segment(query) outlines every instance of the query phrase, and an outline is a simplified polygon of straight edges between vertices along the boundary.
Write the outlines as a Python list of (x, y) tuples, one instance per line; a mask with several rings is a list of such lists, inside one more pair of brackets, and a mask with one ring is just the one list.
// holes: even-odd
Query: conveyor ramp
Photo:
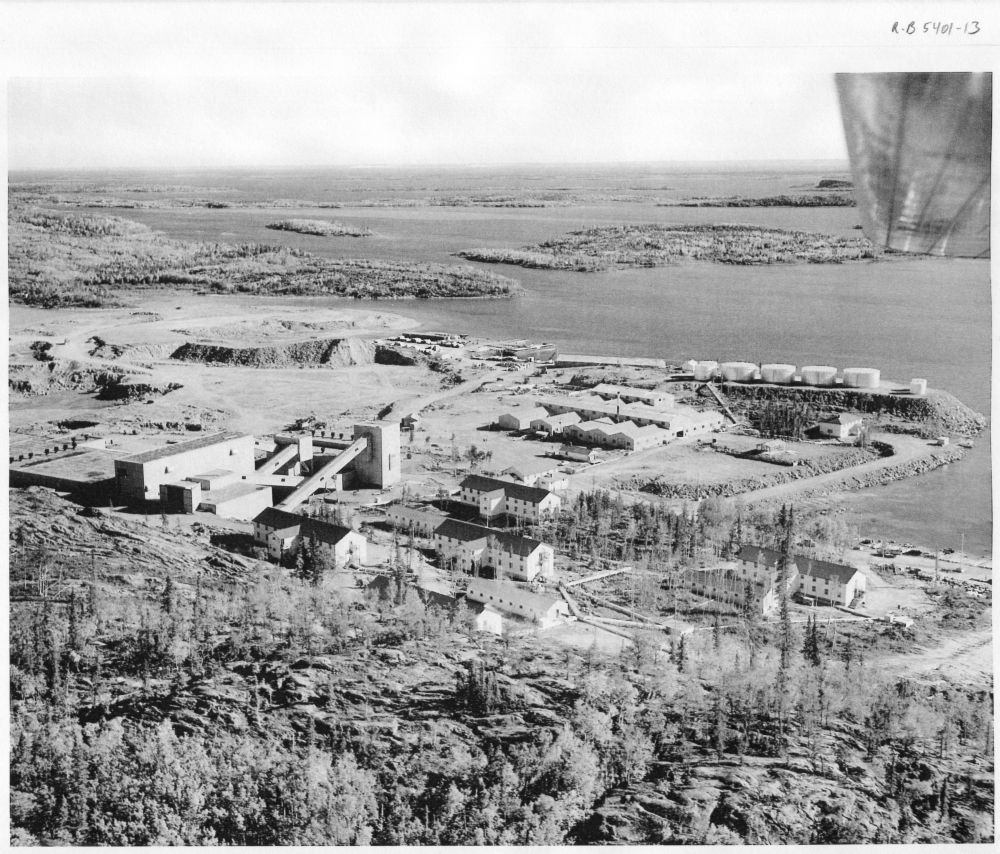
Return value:
[(361, 437), (355, 441), (339, 455), (306, 480), (295, 490), (281, 502), (276, 507), (286, 510), (291, 510), (307, 499), (316, 491), (323, 486), (349, 463), (368, 448), (368, 437)]
[(712, 383), (706, 383), (704, 387), (708, 389), (715, 398), (726, 414), (734, 424), (738, 423), (738, 420), (731, 410), (726, 402), (716, 389)]
[(255, 472), (259, 475), (269, 475), (273, 474), (284, 465), (294, 461), (297, 457), (299, 452), (298, 445), (295, 444), (284, 447), (260, 466)]

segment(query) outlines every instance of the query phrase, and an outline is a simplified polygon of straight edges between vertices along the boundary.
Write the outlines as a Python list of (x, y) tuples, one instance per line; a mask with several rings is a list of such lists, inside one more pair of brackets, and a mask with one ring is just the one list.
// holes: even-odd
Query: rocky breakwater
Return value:
[(939, 450), (917, 459), (902, 462), (896, 465), (853, 476), (846, 472), (844, 482), (838, 484), (838, 488), (853, 490), (888, 484), (894, 481), (918, 475), (962, 459), (965, 452), (960, 446), (946, 446)]
[[(892, 447), (875, 442), (876, 448), (850, 450), (813, 460), (803, 460), (798, 466), (779, 469), (772, 473), (711, 483), (674, 483), (658, 477), (652, 480), (643, 480), (635, 478), (618, 478), (613, 482), (616, 489), (641, 491), (669, 499), (699, 500), (711, 497), (731, 497), (796, 481), (807, 480), (818, 475), (836, 472), (892, 455)], [(723, 449), (718, 449), (717, 453), (728, 453)]]
[(357, 338), (316, 340), (278, 345), (246, 347), (188, 342), (177, 348), (169, 357), (175, 360), (220, 365), (261, 368), (285, 368), (306, 365), (318, 365), (338, 367), (373, 363), (375, 355), (375, 347), (371, 342)]

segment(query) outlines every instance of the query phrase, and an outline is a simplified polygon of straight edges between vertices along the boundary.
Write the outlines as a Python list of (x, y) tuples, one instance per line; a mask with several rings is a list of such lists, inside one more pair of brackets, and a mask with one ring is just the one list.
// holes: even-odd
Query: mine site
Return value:
[[(819, 635), (849, 676), (855, 656), (872, 673), (903, 675), (932, 693), (985, 690), (992, 684), (991, 563), (861, 536), (842, 521), (835, 496), (956, 463), (985, 425), (984, 418), (921, 379), (892, 383), (872, 368), (838, 374), (837, 369), (572, 355), (540, 342), (478, 340), (461, 333), (421, 331), (400, 313), (349, 308), (318, 310), (221, 298), (189, 302), (161, 292), (128, 309), (84, 311), (13, 306), (10, 344), (12, 592), (15, 607), (75, 609), (98, 595), (118, 604), (169, 594), (183, 607), (204, 597), (280, 595), (317, 612), (310, 648), (353, 650), (358, 630), (323, 628), (330, 608), (362, 607), (398, 628), (372, 647), (382, 680), (400, 660), (421, 680), (405, 690), (426, 691), (476, 653), (496, 663), (515, 706), (483, 705), (474, 728), (492, 738), (523, 738), (538, 715), (554, 715), (554, 683), (541, 694), (532, 660), (590, 668), (595, 657), (628, 662), (645, 681), (667, 665), (680, 686), (708, 667), (719, 668), (748, 632), (776, 632), (784, 600), (789, 626)], [(191, 655), (190, 641), (177, 638), (147, 675), (107, 683), (87, 715), (173, 720), (181, 732), (249, 714), (235, 686), (248, 679), (266, 689), (286, 725), (353, 737), (399, 725), (390, 706), (377, 716), (353, 706), (347, 680), (321, 689), (315, 679), (339, 657), (299, 659), (290, 671), (251, 661), (280, 636), (233, 659), (225, 656), (201, 682), (167, 688), (171, 662)], [(460, 645), (426, 672), (423, 649), (434, 619), (459, 620), (440, 640)], [(785, 513), (795, 513), (794, 546), (785, 563), (779, 533)], [(632, 821), (625, 803), (600, 808), (601, 822)], [(296, 622), (256, 611), (271, 631)], [(172, 711), (148, 704), (169, 694)]]
[[(971, 201), (937, 239), (925, 228), (879, 230), (885, 209), (867, 203), (847, 111), (847, 149), (835, 160), (479, 166), (191, 170), (13, 169), (8, 178), (8, 453), (12, 845), (780, 845), (992, 843), (994, 770), (989, 274)], [(837, 105), (881, 93), (900, 111), (898, 80), (844, 74), (817, 89), (838, 123)], [(918, 75), (905, 92), (959, 85), (975, 110), (980, 75)]]

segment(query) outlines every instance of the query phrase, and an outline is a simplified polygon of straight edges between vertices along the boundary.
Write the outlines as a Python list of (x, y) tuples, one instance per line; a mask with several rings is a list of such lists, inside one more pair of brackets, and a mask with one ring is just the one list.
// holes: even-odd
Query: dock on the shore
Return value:
[(556, 357), (555, 366), (559, 368), (610, 366), (623, 367), (635, 367), (665, 369), (667, 364), (664, 359), (659, 359), (643, 357), (623, 357), (562, 354)]

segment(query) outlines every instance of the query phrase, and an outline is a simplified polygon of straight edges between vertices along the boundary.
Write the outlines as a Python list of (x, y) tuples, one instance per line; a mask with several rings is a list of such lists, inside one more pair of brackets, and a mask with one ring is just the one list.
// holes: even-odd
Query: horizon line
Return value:
[(256, 169), (368, 169), (391, 168), (409, 169), (434, 168), (495, 168), (526, 167), (582, 167), (607, 166), (677, 165), (766, 164), (835, 163), (850, 167), (848, 158), (815, 157), (811, 158), (742, 159), (736, 158), (702, 160), (680, 159), (669, 160), (599, 161), (506, 161), (484, 162), (418, 163), (295, 164), (250, 164), (208, 165), (201, 166), (168, 164), (136, 166), (110, 165), (57, 165), (8, 167), (7, 173), (71, 170), (78, 171), (150, 171), (163, 170), (186, 171), (220, 171)]

